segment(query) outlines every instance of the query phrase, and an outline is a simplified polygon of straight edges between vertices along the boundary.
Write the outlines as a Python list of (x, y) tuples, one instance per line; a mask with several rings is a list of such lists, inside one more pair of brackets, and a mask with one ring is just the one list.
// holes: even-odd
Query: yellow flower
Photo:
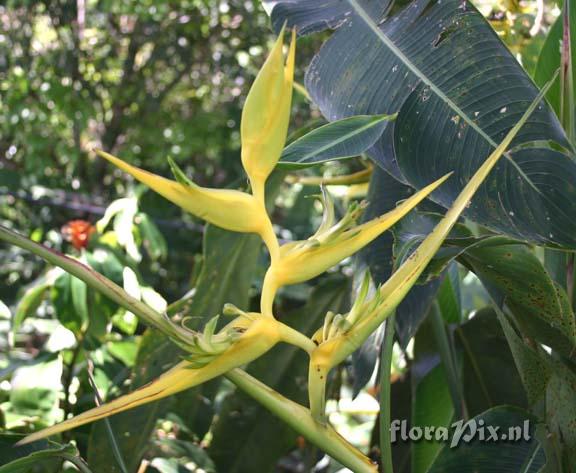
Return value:
[(269, 56), (257, 76), (249, 92), (243, 109), (241, 123), (242, 163), (248, 175), (255, 195), (260, 199), (263, 195), (264, 183), (276, 165), (281, 155), (285, 143), (289, 122), (292, 94), (295, 54), (295, 31), (292, 32), (292, 40), (285, 65), (282, 51), (284, 30), (283, 28)]
[(263, 205), (256, 200), (252, 195), (235, 190), (206, 188), (198, 186), (186, 178), (180, 169), (172, 162), (171, 163), (175, 175), (178, 180), (174, 181), (151, 173), (129, 164), (105, 152), (97, 150), (98, 154), (146, 185), (159, 194), (192, 214), (205, 220), (210, 223), (231, 231), (264, 234), (269, 231), (270, 222)]
[[(191, 355), (192, 360), (186, 360), (181, 362), (155, 380), (128, 394), (82, 413), (70, 419), (30, 435), (23, 439), (20, 444), (29, 443), (124, 411), (151, 402), (161, 399), (201, 384), (226, 373), (231, 370), (252, 361), (268, 351), (283, 338), (283, 332), (291, 330), (275, 320), (264, 317), (256, 313), (245, 313), (226, 326), (216, 337), (224, 333), (228, 337), (232, 331), (242, 332), (236, 340), (220, 353), (213, 354), (211, 361), (198, 368), (198, 364), (194, 361), (194, 355), (199, 356), (200, 352)], [(207, 332), (212, 332), (216, 324), (211, 321), (207, 326)], [(221, 341), (207, 340), (202, 340), (209, 345), (216, 345)], [(213, 348), (207, 347), (208, 352)]]
[(311, 279), (321, 274), (341, 261), (355, 253), (368, 244), (396, 223), (449, 177), (449, 174), (422, 189), (391, 211), (360, 225), (354, 225), (359, 214), (360, 208), (354, 205), (341, 221), (334, 225), (334, 217), (333, 204), (327, 193), (324, 195), (325, 211), (322, 223), (315, 235), (304, 241), (291, 242), (280, 247), (279, 257), (272, 261), (265, 277), (262, 295), (261, 308), (264, 315), (269, 315), (272, 311), (273, 298), (278, 288), (282, 286), (300, 283)]

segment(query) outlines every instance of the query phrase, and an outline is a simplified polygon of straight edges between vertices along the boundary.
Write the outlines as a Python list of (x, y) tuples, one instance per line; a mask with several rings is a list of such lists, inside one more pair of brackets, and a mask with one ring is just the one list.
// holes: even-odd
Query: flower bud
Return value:
[(292, 40), (285, 65), (282, 49), (284, 28), (278, 38), (269, 56), (257, 76), (249, 92), (242, 112), (241, 129), (241, 136), (242, 148), (241, 153), (242, 163), (255, 190), (262, 189), (264, 183), (278, 162), (285, 144), (290, 114), (293, 82), (295, 53), (295, 32), (292, 33)]

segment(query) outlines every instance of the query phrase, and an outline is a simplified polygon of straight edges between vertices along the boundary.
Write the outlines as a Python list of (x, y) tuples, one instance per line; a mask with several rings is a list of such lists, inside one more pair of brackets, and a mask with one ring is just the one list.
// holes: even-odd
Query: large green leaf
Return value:
[(289, 144), (283, 151), (279, 165), (286, 169), (305, 167), (329, 161), (358, 156), (372, 146), (380, 137), (388, 121), (395, 117), (387, 115), (365, 115), (346, 118), (332, 122), (313, 130), (300, 138)]
[[(416, 385), (413, 402), (412, 426), (417, 426), (423, 429), (427, 427), (449, 427), (454, 411), (443, 365), (437, 365)], [(441, 449), (442, 442), (434, 440), (425, 440), (413, 443), (412, 454), (412, 473), (426, 473)]]
[(485, 438), (488, 438), (487, 426), (498, 429), (497, 435), (523, 434), (527, 422), (529, 423), (528, 440), (511, 441), (497, 440), (499, 441), (481, 440), (478, 432), (470, 442), (460, 441), (458, 448), (450, 448), (450, 445), (446, 445), (428, 472), (433, 473), (453, 473), (470, 472), (493, 473), (536, 473), (543, 465), (545, 460), (543, 450), (534, 437), (535, 419), (523, 410), (506, 406), (500, 406), (482, 413), (471, 420), (478, 426), (485, 425)]
[(566, 294), (550, 277), (540, 261), (525, 244), (508, 244), (496, 246), (478, 246), (468, 249), (460, 258), (483, 282), (499, 305), (507, 304), (520, 327), (525, 334), (553, 348), (568, 357), (573, 356), (576, 343), (576, 328), (573, 313), (569, 306)]
[(472, 416), (479, 414), (487, 409), (504, 404), (526, 407), (527, 402), (521, 379), (502, 329), (493, 310), (489, 309), (484, 309), (477, 312), (474, 317), (456, 330), (456, 346), (462, 359), (463, 390), (468, 413)]
[[(392, 17), (382, 18), (388, 1), (347, 0), (343, 1), (279, 0), (271, 13), (275, 27), (287, 20), (288, 26), (297, 25), (302, 33), (333, 27), (338, 29), (323, 46), (311, 63), (306, 76), (307, 89), (326, 117), (333, 120), (355, 115), (399, 112), (397, 120), (388, 126), (382, 137), (367, 154), (396, 177), (418, 188), (447, 172), (454, 171), (456, 175), (432, 195), (432, 199), (447, 208), (492, 149), (513, 126), (538, 93), (534, 84), (482, 16), (469, 2), (460, 0), (416, 0)], [(512, 149), (489, 176), (465, 212), (466, 216), (484, 225), (514, 236), (540, 243), (570, 247), (576, 247), (576, 164), (572, 150), (556, 117), (549, 106), (542, 104), (513, 141)]]
[[(225, 400), (218, 420), (213, 430), (213, 438), (209, 450), (210, 455), (215, 461), (218, 471), (231, 473), (273, 472), (277, 460), (295, 446), (296, 434), (293, 430), (254, 401), (237, 390)], [(305, 403), (307, 398), (306, 380), (308, 367), (305, 353), (292, 346), (283, 345), (274, 348), (270, 353), (252, 363), (248, 371), (273, 389), (297, 402)], [(286, 317), (286, 322), (310, 336), (320, 324), (329, 309), (338, 313), (347, 295), (348, 281), (339, 277), (327, 281), (315, 289), (307, 304)]]
[(536, 344), (532, 346), (528, 345), (516, 332), (510, 323), (503, 314), (499, 313), (498, 316), (521, 378), (530, 404), (533, 405), (545, 397), (546, 388), (551, 375), (551, 369), (547, 362), (547, 355), (541, 346)]

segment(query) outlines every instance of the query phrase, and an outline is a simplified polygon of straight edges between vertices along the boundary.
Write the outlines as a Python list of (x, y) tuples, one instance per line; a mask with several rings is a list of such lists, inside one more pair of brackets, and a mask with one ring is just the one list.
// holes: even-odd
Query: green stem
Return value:
[(327, 422), (325, 411), (326, 407), (326, 387), (329, 368), (325, 363), (319, 363), (314, 354), (312, 354), (309, 367), (308, 390), (310, 410), (312, 417), (321, 424), (325, 425)]
[(183, 347), (190, 346), (190, 335), (187, 330), (171, 322), (167, 315), (158, 313), (144, 303), (128, 294), (122, 288), (89, 267), (69, 257), (35, 242), (5, 227), (0, 224), (0, 239), (10, 244), (17, 246), (30, 252), (57, 266), (86, 283), (90, 287), (100, 292), (127, 310), (136, 314), (147, 324), (156, 328), (168, 336), (176, 343)]
[(377, 473), (376, 466), (365, 456), (343, 438), (329, 425), (324, 426), (314, 421), (308, 409), (286, 398), (240, 369), (235, 369), (228, 372), (225, 376), (240, 389), (257, 401), (319, 448), (351, 470), (357, 473)]
[(436, 341), (440, 355), (445, 371), (448, 382), (448, 386), (456, 414), (459, 419), (467, 419), (467, 409), (461, 392), (459, 378), (453, 351), (451, 347), (450, 341), (446, 332), (445, 326), (437, 299), (433, 304), (431, 310), (431, 321)]
[(572, 309), (574, 306), (574, 285), (575, 257), (574, 253), (569, 253), (566, 258), (567, 263), (566, 268), (566, 288), (569, 304)]
[(564, 1), (562, 18), (563, 24), (563, 34), (561, 46), (561, 61), (560, 84), (560, 118), (561, 122), (570, 142), (574, 145), (575, 139), (575, 125), (574, 102), (574, 81), (572, 65), (571, 38), (570, 11), (571, 1)]
[[(109, 441), (112, 448), (112, 452), (122, 473), (128, 473), (128, 471), (115, 435), (110, 422), (109, 418), (104, 418), (103, 420)], [(88, 358), (88, 371), (87, 369), (88, 380), (94, 392), (95, 403), (97, 407), (102, 406), (103, 401), (99, 393), (98, 388), (93, 376), (93, 366), (92, 361)]]
[(395, 330), (395, 312), (389, 316), (386, 322), (384, 337), (381, 350), (380, 369), (380, 413), (379, 417), (380, 437), (380, 444), (382, 471), (386, 473), (393, 473), (392, 450), (392, 446), (390, 433), (391, 417), (391, 385), (390, 381)]
[(67, 461), (71, 463), (82, 473), (92, 473), (92, 472), (86, 463), (79, 457), (74, 456), (70, 455), (62, 455), (62, 458)]
[(285, 324), (278, 322), (278, 329), (280, 333), (280, 339), (284, 342), (295, 346), (305, 351), (310, 354), (316, 349), (316, 345), (310, 338)]

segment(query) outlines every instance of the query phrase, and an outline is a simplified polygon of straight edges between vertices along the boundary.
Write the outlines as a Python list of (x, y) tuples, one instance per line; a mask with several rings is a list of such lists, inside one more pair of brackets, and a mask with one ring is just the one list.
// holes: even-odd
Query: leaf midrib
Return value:
[[(365, 9), (358, 4), (357, 0), (347, 0), (355, 12), (381, 41), (387, 47), (403, 62), (405, 66), (425, 84), (469, 125), (473, 129), (485, 139), (493, 148), (497, 148), (498, 144), (487, 134), (455, 103), (422, 72), (384, 33), (372, 19)], [(514, 167), (522, 178), (526, 181), (528, 185), (544, 199), (553, 204), (538, 188), (506, 151), (505, 151), (504, 156)]]
[[(331, 141), (323, 146), (303, 155), (300, 159), (293, 161), (288, 160), (284, 162), (297, 163), (306, 163), (306, 159), (312, 158), (331, 148), (335, 147), (341, 143), (374, 127), (384, 121), (390, 119), (391, 115), (382, 115), (377, 118), (370, 121), (363, 126), (350, 131), (339, 138)], [(288, 147), (287, 148), (287, 152), (292, 147), (297, 147), (299, 139), (297, 140)]]

